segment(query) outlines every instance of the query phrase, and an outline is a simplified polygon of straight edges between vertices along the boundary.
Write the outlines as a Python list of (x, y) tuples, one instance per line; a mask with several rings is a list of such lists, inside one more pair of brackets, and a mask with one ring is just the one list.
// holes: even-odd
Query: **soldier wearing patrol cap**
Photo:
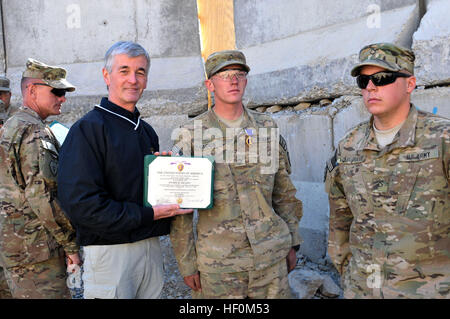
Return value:
[(49, 128), (44, 122), (48, 116), (60, 114), (61, 104), (65, 102), (65, 93), (74, 91), (75, 87), (66, 80), (66, 71), (62, 68), (50, 66), (30, 58), (23, 73), (21, 84), (23, 105), (4, 125), (0, 132), (0, 216), (0, 265), (4, 268), (9, 287), (13, 298), (71, 298), (66, 283), (66, 274), (65, 255), (73, 262), (79, 263), (78, 247), (75, 243), (75, 232), (56, 199), (56, 181), (59, 144)]
[(359, 52), (359, 63), (350, 71), (362, 92), (364, 104), (372, 115), (370, 120), (360, 124), (348, 132), (339, 143), (336, 152), (326, 167), (326, 189), (329, 195), (330, 211), (329, 254), (337, 270), (341, 273), (345, 298), (450, 298), (450, 240), (448, 236), (450, 227), (450, 120), (418, 109), (410, 102), (410, 96), (416, 86), (414, 74), (414, 54), (411, 50), (388, 43), (379, 43), (366, 46)]
[(0, 128), (2, 127), (4, 122), (14, 113), (18, 110), (14, 107), (10, 105), (11, 94), (10, 83), (9, 79), (4, 76), (0, 76)]
[[(10, 86), (10, 80), (3, 76), (0, 76), (0, 129), (3, 125), (3, 124), (8, 118), (12, 114), (10, 104), (11, 93)], [(0, 299), (4, 299), (11, 298), (11, 296), (2, 267), (0, 265)]]
[[(205, 83), (207, 89), (214, 94), (215, 105), (211, 109), (180, 127), (185, 133), (175, 143), (173, 154), (191, 156), (200, 152), (204, 154), (211, 145), (215, 145), (214, 205), (211, 209), (198, 209), (197, 240), (193, 239), (193, 215), (176, 216), (172, 221), (170, 237), (179, 268), (186, 284), (193, 290), (193, 298), (287, 298), (291, 296), (287, 274), (296, 266), (296, 256), (301, 240), (298, 230), (298, 224), (302, 214), (302, 202), (295, 197), (296, 190), (289, 177), (290, 167), (285, 142), (280, 139), (276, 124), (271, 117), (248, 109), (241, 102), (247, 83), (247, 74), (250, 70), (242, 51), (227, 50), (210, 54), (205, 64), (207, 79)], [(251, 148), (260, 142), (260, 129), (267, 129), (267, 143), (277, 167), (272, 171), (264, 171), (265, 164), (260, 160), (251, 160)], [(209, 139), (194, 141), (194, 126), (196, 130), (199, 122), (205, 135), (208, 131), (222, 132)], [(229, 150), (233, 155), (233, 159), (226, 157)], [(271, 135), (272, 130), (277, 134)]]

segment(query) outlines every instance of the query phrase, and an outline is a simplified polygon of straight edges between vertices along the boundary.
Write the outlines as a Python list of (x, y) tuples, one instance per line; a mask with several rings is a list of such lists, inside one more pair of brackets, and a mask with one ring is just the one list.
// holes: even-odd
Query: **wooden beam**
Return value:
[[(205, 61), (210, 54), (217, 51), (236, 49), (234, 21), (234, 11), (233, 0), (197, 0), (198, 16), (200, 26), (201, 46), (201, 50), (203, 61)], [(211, 97), (208, 91), (208, 108), (211, 108)]]

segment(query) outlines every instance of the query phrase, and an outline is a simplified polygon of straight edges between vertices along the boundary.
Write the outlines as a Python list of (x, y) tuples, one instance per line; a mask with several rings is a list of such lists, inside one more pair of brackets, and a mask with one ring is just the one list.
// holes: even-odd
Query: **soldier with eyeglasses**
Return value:
[(335, 266), (341, 275), (345, 298), (450, 298), (450, 241), (449, 237), (450, 223), (450, 120), (418, 109), (411, 102), (411, 94), (417, 85), (414, 70), (415, 55), (411, 50), (389, 43), (378, 43), (366, 46), (359, 52), (359, 63), (350, 71), (361, 91), (364, 103), (371, 116), (370, 120), (362, 123), (349, 131), (339, 143), (333, 157), (328, 161), (326, 169), (326, 189), (329, 195), (330, 213), (328, 251)]
[(71, 298), (66, 282), (66, 262), (80, 264), (78, 252), (79, 248), (75, 242), (75, 231), (57, 201), (57, 171), (60, 145), (50, 129), (44, 121), (48, 116), (60, 114), (61, 105), (66, 101), (65, 93), (74, 91), (75, 87), (66, 80), (66, 69), (52, 66), (30, 58), (26, 63), (26, 68), (22, 75), (21, 85), (23, 105), (15, 114), (6, 121), (0, 132), (0, 265), (4, 270), (12, 298), (35, 299)]
[[(212, 53), (205, 62), (207, 78), (204, 85), (214, 96), (215, 105), (211, 109), (181, 126), (194, 136), (194, 123), (200, 123), (203, 134), (214, 129), (219, 134), (197, 141), (190, 139), (186, 143), (196, 145), (202, 153), (211, 145), (217, 145), (213, 154), (216, 158), (214, 178), (214, 207), (207, 209), (199, 209), (195, 237), (192, 214), (177, 216), (172, 220), (170, 237), (181, 274), (185, 282), (192, 290), (192, 298), (287, 298), (291, 297), (287, 274), (296, 266), (296, 252), (299, 248), (301, 240), (298, 230), (299, 221), (302, 216), (302, 202), (295, 197), (296, 189), (289, 178), (290, 168), (286, 144), (277, 136), (269, 134), (268, 145), (272, 145), (269, 140), (275, 137), (276, 141), (270, 149), (275, 154), (276, 170), (264, 173), (265, 164), (261, 160), (249, 161), (250, 149), (260, 141), (259, 128), (265, 128), (276, 131), (276, 123), (270, 116), (253, 111), (244, 106), (242, 100), (247, 83), (247, 74), (250, 70), (243, 53), (234, 49)], [(173, 150), (174, 154), (192, 156), (198, 152), (177, 149), (179, 144), (178, 139)], [(228, 149), (232, 153), (233, 161), (226, 154)], [(238, 160), (240, 154), (244, 155), (245, 161)], [(234, 134), (227, 134), (230, 130), (234, 130)]]

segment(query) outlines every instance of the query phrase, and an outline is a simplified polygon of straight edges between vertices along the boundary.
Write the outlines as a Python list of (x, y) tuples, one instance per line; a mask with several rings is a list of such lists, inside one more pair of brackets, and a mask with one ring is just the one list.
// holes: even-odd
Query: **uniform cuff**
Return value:
[(64, 250), (67, 255), (70, 255), (75, 254), (79, 252), (79, 246), (74, 243), (72, 243), (65, 246), (64, 245)]

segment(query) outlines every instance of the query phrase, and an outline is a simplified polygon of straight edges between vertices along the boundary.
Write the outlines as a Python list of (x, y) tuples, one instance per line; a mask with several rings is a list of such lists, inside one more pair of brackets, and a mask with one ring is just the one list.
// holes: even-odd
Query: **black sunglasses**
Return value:
[[(62, 97), (65, 96), (67, 90), (63, 89), (52, 88), (51, 93), (58, 97)], [(51, 87), (50, 85), (43, 83), (32, 83), (35, 85), (39, 85)]]
[(356, 81), (359, 88), (364, 89), (366, 88), (369, 82), (370, 79), (374, 85), (377, 86), (384, 86), (395, 82), (397, 78), (401, 77), (408, 78), (406, 77), (411, 77), (412, 75), (404, 73), (398, 72), (392, 72), (383, 71), (370, 75), (363, 75), (361, 74), (356, 77)]

